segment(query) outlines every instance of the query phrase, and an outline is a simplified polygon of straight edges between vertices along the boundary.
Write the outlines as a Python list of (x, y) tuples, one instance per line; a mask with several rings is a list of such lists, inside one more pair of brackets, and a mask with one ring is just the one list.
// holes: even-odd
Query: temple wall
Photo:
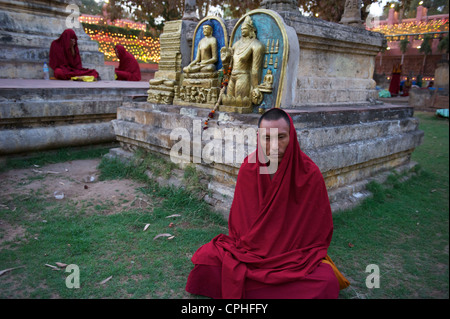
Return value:
[(295, 29), (299, 40), (300, 52), (295, 103), (295, 107), (326, 105), (364, 105), (373, 104), (377, 98), (376, 85), (373, 76), (375, 65), (375, 58), (383, 44), (383, 35), (363, 29), (298, 15), (280, 13), (287, 24)]

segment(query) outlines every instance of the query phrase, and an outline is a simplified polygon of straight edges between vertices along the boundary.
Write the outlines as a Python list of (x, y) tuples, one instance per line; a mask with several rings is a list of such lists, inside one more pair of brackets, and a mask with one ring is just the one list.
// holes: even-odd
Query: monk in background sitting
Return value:
[(98, 72), (94, 69), (83, 68), (77, 42), (77, 37), (75, 33), (72, 29), (66, 29), (57, 40), (54, 40), (51, 45), (49, 55), (49, 66), (53, 69), (55, 78), (62, 80), (69, 80), (73, 77), (82, 76), (94, 76), (95, 80), (99, 78)]
[(139, 64), (135, 58), (131, 53), (127, 52), (125, 48), (121, 45), (116, 45), (115, 49), (116, 55), (120, 61), (119, 67), (115, 69), (115, 73), (117, 77), (117, 80), (130, 81), (141, 81), (141, 74)]
[(257, 150), (249, 155), (240, 167), (229, 217), (229, 233), (216, 236), (212, 241), (200, 247), (191, 258), (194, 266), (187, 280), (186, 290), (191, 293), (216, 298), (283, 299), (338, 298), (339, 290), (347, 287), (349, 283), (342, 275), (328, 256), (327, 251), (331, 241), (333, 230), (332, 214), (324, 180), (318, 167), (309, 157), (300, 150), (296, 131), (291, 118), (285, 111), (275, 107), (260, 117), (257, 145)]

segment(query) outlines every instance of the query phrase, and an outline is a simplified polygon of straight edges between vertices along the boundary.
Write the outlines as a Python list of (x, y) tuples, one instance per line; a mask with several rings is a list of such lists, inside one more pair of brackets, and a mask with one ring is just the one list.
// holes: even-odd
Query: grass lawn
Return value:
[[(111, 203), (92, 205), (70, 201), (56, 201), (38, 189), (26, 195), (19, 190), (5, 201), (0, 190), (0, 223), (23, 229), (20, 236), (10, 239), (5, 238), (5, 227), (0, 227), (0, 270), (23, 266), (0, 275), (0, 298), (185, 298), (196, 298), (184, 291), (187, 276), (192, 267), (190, 260), (195, 250), (218, 234), (227, 232), (227, 222), (190, 191), (175, 188), (160, 187), (144, 174), (142, 165), (125, 165), (116, 161), (101, 160), (102, 179), (133, 178), (144, 184), (138, 191), (151, 205), (144, 207), (130, 205), (120, 213), (108, 214)], [(341, 292), (341, 299), (362, 298), (378, 299), (389, 298), (448, 298), (449, 184), (449, 121), (427, 113), (418, 113), (421, 128), (425, 133), (424, 143), (414, 152), (412, 160), (419, 163), (413, 177), (401, 183), (402, 177), (393, 175), (385, 185), (370, 184), (374, 196), (355, 209), (334, 214), (334, 234), (329, 254), (352, 285)], [(63, 161), (78, 158), (99, 158), (106, 150), (90, 153), (65, 151), (68, 157), (54, 156), (8, 162), (8, 169), (46, 164), (50, 161)], [(57, 262), (78, 265), (81, 288), (66, 288), (72, 284), (73, 271), (55, 270), (47, 265), (55, 266)], [(366, 266), (377, 265), (380, 275), (379, 288), (366, 288)], [(155, 169), (162, 175), (171, 170), (152, 161)], [(194, 181), (197, 177), (191, 170), (185, 177)], [(172, 236), (155, 238), (159, 234), (168, 234)]]

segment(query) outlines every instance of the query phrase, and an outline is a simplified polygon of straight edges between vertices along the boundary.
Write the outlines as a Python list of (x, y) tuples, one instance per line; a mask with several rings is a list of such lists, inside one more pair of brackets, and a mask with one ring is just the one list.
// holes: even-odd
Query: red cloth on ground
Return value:
[(57, 40), (54, 40), (51, 45), (49, 55), (49, 65), (54, 71), (55, 78), (62, 80), (70, 80), (71, 77), (78, 76), (93, 76), (97, 79), (99, 77), (98, 72), (94, 69), (83, 68), (77, 42), (74, 48), (75, 55), (72, 54), (71, 47), (71, 39), (75, 39), (77, 41), (77, 37), (75, 33), (72, 29), (66, 29)]
[(119, 67), (114, 70), (117, 76), (117, 80), (132, 81), (141, 81), (141, 74), (139, 64), (135, 58), (131, 53), (127, 52), (125, 48), (121, 45), (116, 45), (119, 61), (120, 59)]
[(290, 140), (284, 156), (272, 180), (268, 174), (260, 174), (260, 169), (268, 168), (258, 160), (262, 155), (258, 139), (257, 150), (245, 159), (239, 171), (229, 219), (229, 235), (220, 234), (197, 250), (191, 259), (195, 266), (188, 277), (186, 291), (215, 298), (247, 298), (263, 296), (267, 298), (337, 298), (339, 291), (339, 284), (330, 265), (322, 264), (322, 260), (327, 256), (327, 250), (331, 241), (333, 229), (331, 210), (324, 180), (319, 169), (313, 161), (300, 149), (292, 119), (290, 119)]

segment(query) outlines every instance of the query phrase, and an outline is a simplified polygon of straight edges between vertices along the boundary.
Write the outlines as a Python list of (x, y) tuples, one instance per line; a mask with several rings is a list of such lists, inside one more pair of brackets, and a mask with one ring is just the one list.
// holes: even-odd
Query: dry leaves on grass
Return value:
[(155, 240), (161, 237), (168, 237), (166, 238), (170, 240), (172, 239), (176, 236), (171, 235), (173, 234), (167, 233), (161, 233), (163, 234), (159, 234), (152, 239)]

